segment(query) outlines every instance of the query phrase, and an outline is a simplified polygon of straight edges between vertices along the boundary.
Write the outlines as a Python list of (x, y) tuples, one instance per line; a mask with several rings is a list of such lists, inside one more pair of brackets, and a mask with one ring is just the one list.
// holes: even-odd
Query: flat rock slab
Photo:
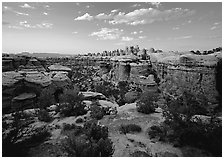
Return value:
[(32, 99), (36, 97), (36, 94), (34, 93), (22, 93), (24, 94), (20, 94), (20, 95), (13, 98), (13, 101), (21, 101), (29, 99)]
[(55, 64), (57, 65), (52, 65), (47, 68), (51, 71), (69, 71), (67, 72), (71, 71), (71, 69), (65, 66), (59, 65)]
[(3, 72), (2, 75), (2, 85), (5, 86), (9, 87), (13, 85), (20, 80), (24, 78), (25, 77), (21, 74), (17, 72), (13, 71), (8, 71), (10, 72)]

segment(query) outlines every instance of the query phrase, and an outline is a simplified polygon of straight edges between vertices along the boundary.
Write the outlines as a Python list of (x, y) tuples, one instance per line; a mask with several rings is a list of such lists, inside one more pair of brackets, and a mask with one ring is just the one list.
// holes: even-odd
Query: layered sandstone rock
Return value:
[(70, 68), (57, 64), (53, 65), (52, 65), (47, 68), (51, 71), (65, 71), (69, 72), (72, 70)]
[(220, 54), (212, 55), (214, 54), (208, 55), (197, 55), (186, 53), (179, 53), (181, 54), (173, 53), (168, 53), (167, 55), (163, 54), (159, 54), (153, 55), (154, 60), (153, 65), (157, 71), (158, 75), (162, 81), (160, 87), (163, 91), (174, 92), (178, 92), (182, 89), (187, 89), (197, 94), (204, 94), (210, 103), (218, 103), (217, 98), (219, 95), (217, 91), (217, 81), (216, 77), (217, 71), (217, 65), (220, 58)]

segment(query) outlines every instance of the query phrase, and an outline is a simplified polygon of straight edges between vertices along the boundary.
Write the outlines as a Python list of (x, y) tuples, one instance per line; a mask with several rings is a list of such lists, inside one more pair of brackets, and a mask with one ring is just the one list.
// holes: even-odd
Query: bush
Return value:
[(104, 108), (101, 108), (98, 102), (99, 101), (95, 101), (94, 103), (93, 101), (90, 107), (90, 112), (91, 110), (90, 115), (90, 117), (94, 118), (92, 119), (97, 119), (98, 120), (102, 119), (105, 114), (106, 116), (106, 110), (105, 112)]
[(49, 89), (46, 89), (42, 90), (42, 91), (38, 99), (38, 107), (41, 108), (45, 108), (50, 106), (54, 104), (55, 104), (53, 92), (53, 90)]
[(190, 145), (198, 148), (203, 149), (209, 152), (214, 156), (222, 156), (222, 145), (221, 141), (222, 137), (222, 126), (218, 119), (217, 121), (215, 116), (212, 117), (209, 123), (204, 123), (199, 120), (196, 122), (191, 120), (193, 115), (206, 113), (206, 111), (203, 107), (203, 103), (206, 102), (203, 96), (198, 96), (190, 93), (185, 91), (181, 95), (175, 98), (173, 97), (166, 97), (167, 106), (163, 114), (165, 118), (165, 124), (174, 132), (167, 136), (171, 142), (176, 142), (178, 146)]
[(104, 126), (101, 126), (96, 123), (96, 121), (92, 120), (94, 121), (89, 121), (85, 123), (83, 128), (80, 128), (80, 131), (77, 133), (70, 134), (63, 144), (64, 148), (64, 150), (70, 155), (68, 156), (79, 157), (108, 157), (113, 155), (114, 150), (112, 141), (108, 138), (108, 128)]
[(116, 99), (118, 92), (119, 94), (119, 90), (115, 88), (115, 86), (110, 82), (104, 81), (100, 83), (98, 83), (94, 86), (95, 90), (95, 92), (97, 92), (101, 93), (107, 97), (109, 98), (110, 96), (114, 96)]
[(52, 120), (52, 119), (47, 110), (43, 109), (42, 109), (38, 112), (38, 116), (37, 114), (39, 120), (41, 121), (48, 122)]
[(143, 93), (136, 105), (137, 107), (137, 111), (145, 114), (149, 114), (155, 112), (155, 109), (157, 105), (155, 103), (156, 100), (157, 102), (158, 94), (153, 93), (149, 92), (144, 92), (146, 93)]
[(119, 129), (121, 133), (126, 134), (126, 133), (135, 132), (141, 132), (142, 130), (140, 126), (135, 124), (131, 124), (125, 125), (122, 124)]
[(76, 123), (83, 123), (85, 121), (81, 118), (77, 118), (76, 121)]
[[(5, 157), (25, 157), (28, 155), (27, 153), (30, 147), (35, 146), (39, 144), (47, 138), (50, 134), (45, 127), (43, 128), (35, 129), (33, 130), (27, 129), (30, 122), (26, 120), (24, 120), (23, 115), (23, 113), (17, 113), (13, 114), (13, 121), (11, 124), (11, 126), (7, 126), (7, 129), (11, 128), (9, 129), (12, 131), (10, 131), (6, 134), (3, 135), (2, 144), (2, 155)], [(31, 136), (27, 136), (28, 132), (27, 134), (28, 131), (33, 133), (32, 134)]]
[(66, 117), (71, 116), (76, 116), (83, 115), (87, 113), (87, 110), (85, 108), (85, 104), (81, 101), (83, 100), (83, 96), (72, 90), (66, 90), (62, 96), (62, 100), (61, 98), (62, 103), (60, 103), (58, 110), (62, 116)]
[(139, 95), (140, 94), (136, 91), (129, 91), (131, 92), (127, 92), (125, 95), (125, 102), (128, 103), (133, 103), (138, 99)]
[(136, 151), (131, 154), (129, 155), (132, 157), (153, 157), (152, 154), (149, 154), (143, 151)]

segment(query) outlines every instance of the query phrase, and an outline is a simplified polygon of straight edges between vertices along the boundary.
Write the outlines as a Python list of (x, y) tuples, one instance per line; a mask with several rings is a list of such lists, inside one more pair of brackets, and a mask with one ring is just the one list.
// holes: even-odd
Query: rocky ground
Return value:
[[(144, 114), (137, 112), (136, 107), (136, 103), (126, 104), (120, 107), (115, 104), (105, 100), (101, 100), (102, 106), (108, 106), (108, 104), (112, 107), (117, 107), (117, 114), (104, 116), (101, 120), (98, 121), (100, 125), (106, 125), (109, 129), (109, 137), (112, 141), (115, 149), (113, 157), (144, 156), (162, 157), (193, 156), (205, 156), (202, 151), (195, 148), (189, 147), (180, 148), (174, 147), (172, 143), (166, 143), (159, 141), (156, 139), (150, 139), (148, 132), (151, 126), (160, 124), (164, 120), (162, 116), (162, 108), (157, 108), (155, 113), (149, 114)], [(48, 108), (49, 113), (52, 115), (53, 119), (50, 123), (39, 121), (35, 114), (39, 109), (33, 109), (25, 110), (25, 113), (29, 114), (34, 116), (33, 121), (29, 126), (30, 128), (35, 129), (39, 127), (46, 127), (50, 131), (51, 135), (45, 141), (38, 145), (34, 145), (29, 149), (28, 155), (34, 157), (47, 157), (67, 156), (68, 154), (64, 151), (61, 144), (66, 137), (66, 133), (63, 129), (63, 124), (70, 124), (83, 125), (85, 121), (90, 119), (89, 113), (82, 116), (77, 117), (73, 116), (69, 117), (61, 118), (59, 114), (55, 112), (56, 105), (54, 105)], [(139, 125), (142, 129), (142, 131), (138, 133), (132, 133), (122, 134), (119, 130), (121, 124), (134, 124)], [(4, 115), (4, 120), (10, 121), (10, 115)], [(75, 121), (79, 118), (82, 118), (84, 122), (78, 123)]]

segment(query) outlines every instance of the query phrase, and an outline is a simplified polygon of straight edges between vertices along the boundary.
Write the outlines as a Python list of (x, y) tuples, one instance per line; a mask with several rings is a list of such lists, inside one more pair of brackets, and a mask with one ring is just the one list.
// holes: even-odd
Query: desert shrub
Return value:
[(152, 154), (149, 154), (143, 151), (136, 151), (132, 153), (129, 155), (132, 157), (152, 157)]
[(55, 104), (54, 96), (53, 94), (53, 90), (51, 89), (44, 89), (40, 94), (39, 98), (38, 99), (38, 107), (41, 108), (45, 108), (50, 106), (54, 104)]
[[(174, 131), (166, 137), (168, 137), (170, 141), (177, 143), (176, 145), (181, 146), (188, 145), (203, 149), (209, 152), (214, 156), (221, 156), (222, 148), (221, 140), (222, 136), (222, 126), (218, 119), (217, 121), (215, 116), (212, 116), (209, 123), (204, 123), (199, 120), (196, 122), (192, 120), (192, 116), (198, 114), (202, 114), (206, 113), (203, 103), (205, 102), (203, 96), (198, 96), (190, 93), (185, 90), (180, 96), (176, 97), (169, 97), (171, 96), (166, 97), (167, 106), (162, 114), (165, 118), (165, 125), (170, 127), (168, 128)], [(212, 112), (209, 113), (212, 114)]]
[[(30, 123), (28, 120), (24, 120), (22, 113), (16, 112), (18, 113), (13, 114), (13, 122), (9, 125), (7, 125), (7, 129), (11, 129), (10, 130), (7, 134), (3, 133), (2, 144), (2, 155), (5, 157), (24, 157), (28, 155), (27, 153), (30, 147), (34, 146), (39, 144), (47, 138), (50, 134), (46, 128), (45, 127), (43, 128), (35, 129), (33, 130), (27, 129)], [(28, 132), (32, 132), (31, 136), (27, 136)]]
[(51, 121), (52, 117), (51, 119), (51, 116), (50, 116), (48, 111), (44, 109), (42, 109), (38, 112), (38, 116), (37, 114), (39, 120), (42, 121), (47, 122)]
[(61, 98), (62, 103), (60, 103), (60, 106), (59, 106), (57, 111), (60, 111), (60, 114), (63, 116), (76, 116), (83, 115), (87, 113), (87, 110), (85, 108), (85, 104), (81, 101), (83, 100), (83, 96), (77, 92), (76, 92), (72, 90), (66, 90), (62, 96), (62, 100)]
[(158, 94), (147, 92), (146, 92), (142, 94), (139, 100), (136, 105), (137, 107), (137, 111), (145, 114), (149, 114), (155, 112), (155, 108), (158, 106), (154, 103), (157, 101), (158, 95)]
[(116, 98), (119, 91), (111, 82), (104, 81), (99, 83), (98, 83), (94, 86), (95, 90), (94, 88), (95, 91), (103, 94), (107, 97), (109, 98), (110, 96), (114, 96)]
[(76, 123), (83, 123), (84, 122), (83, 118), (79, 117), (81, 118), (77, 118), (76, 121)]
[(169, 128), (165, 125), (162, 124), (158, 126), (156, 125), (151, 126), (149, 131), (148, 132), (149, 137), (150, 135), (150, 139), (156, 138), (160, 141), (165, 141), (163, 142), (168, 141), (169, 141), (167, 137), (167, 136), (169, 133)]
[(124, 134), (132, 132), (141, 132), (142, 130), (140, 126), (135, 124), (130, 124), (124, 125), (122, 123), (119, 129), (120, 132)]
[(127, 103), (131, 103), (135, 102), (138, 98), (139, 97), (139, 93), (135, 91), (130, 91), (132, 92), (127, 92), (125, 95), (125, 102)]
[(108, 157), (113, 155), (114, 150), (112, 141), (108, 138), (108, 128), (104, 126), (101, 126), (96, 123), (96, 121), (89, 121), (85, 123), (83, 128), (81, 128), (79, 133), (74, 133), (69, 135), (67, 139), (65, 139), (63, 146), (64, 150), (70, 155), (68, 156), (79, 157)]
[(91, 110), (90, 115), (93, 119), (95, 119), (99, 120), (103, 118), (103, 117), (106, 113), (107, 112), (103, 109), (105, 108), (103, 108), (99, 105), (98, 101), (94, 101), (94, 103), (93, 101), (90, 107), (90, 112)]

